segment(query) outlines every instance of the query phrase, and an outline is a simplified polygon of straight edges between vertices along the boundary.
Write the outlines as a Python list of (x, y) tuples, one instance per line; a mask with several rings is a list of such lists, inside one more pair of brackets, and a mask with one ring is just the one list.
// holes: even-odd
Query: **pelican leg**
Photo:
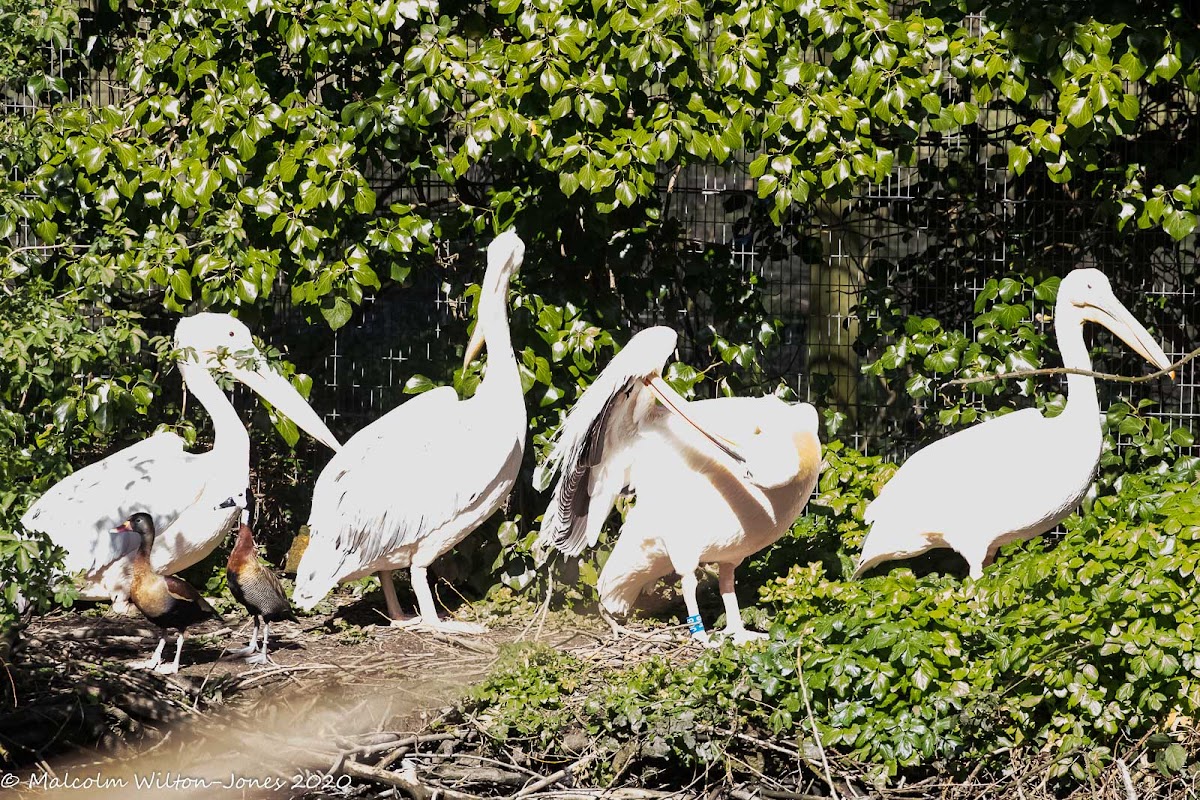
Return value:
[(393, 620), (404, 620), (404, 615), (398, 600), (391, 570), (383, 570), (378, 573), (385, 599), (386, 607), (388, 616)]
[(239, 657), (245, 657), (250, 656), (258, 651), (258, 635), (260, 624), (260, 618), (256, 615), (253, 621), (254, 623), (249, 644), (245, 647), (228, 651), (228, 656)]
[(273, 660), (267, 655), (269, 627), (269, 622), (264, 622), (261, 651), (257, 652), (246, 659), (248, 663), (255, 664), (274, 664)]
[(166, 643), (166, 637), (161, 637), (155, 651), (150, 659), (141, 661), (131, 662), (130, 667), (137, 669), (155, 670), (161, 662), (163, 653)]
[(694, 568), (681, 572), (681, 588), (688, 614), (687, 622), (692, 636), (696, 642), (708, 647), (716, 646), (705, 629), (698, 607), (696, 596), (698, 581)]
[(161, 674), (174, 674), (178, 672), (180, 665), (182, 647), (184, 639), (184, 635), (180, 633), (177, 640), (177, 645), (176, 652), (173, 663), (169, 664), (162, 663), (155, 667), (155, 671)]
[(441, 620), (438, 616), (427, 577), (427, 568), (413, 564), (411, 568), (411, 581), (418, 600), (419, 615), (415, 618), (392, 623), (400, 627), (428, 630), (446, 633), (473, 634), (486, 632), (486, 627), (474, 623), (452, 620)]
[(721, 633), (732, 638), (734, 643), (740, 645), (753, 641), (767, 638), (767, 634), (746, 629), (742, 621), (740, 608), (736, 597), (734, 585), (734, 572), (736, 565), (723, 562), (719, 564), (719, 587), (725, 610), (726, 620), (726, 625)]

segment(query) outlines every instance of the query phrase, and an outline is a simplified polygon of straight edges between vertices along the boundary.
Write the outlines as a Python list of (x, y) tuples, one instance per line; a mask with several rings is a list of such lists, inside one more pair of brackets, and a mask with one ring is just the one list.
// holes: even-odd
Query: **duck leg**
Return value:
[(136, 669), (141, 669), (154, 670), (161, 664), (162, 656), (166, 643), (166, 637), (160, 637), (158, 645), (151, 658), (147, 660), (132, 662), (129, 666)]
[(719, 566), (719, 587), (726, 614), (726, 625), (722, 632), (725, 635), (731, 637), (735, 644), (744, 644), (748, 642), (767, 638), (767, 634), (746, 629), (742, 621), (740, 609), (734, 589), (734, 574), (735, 564), (721, 562)]
[(234, 650), (230, 650), (227, 654), (234, 657), (246, 657), (251, 656), (258, 651), (258, 636), (261, 618), (255, 614), (254, 619), (254, 624), (251, 637), (248, 646)]
[(268, 646), (269, 622), (264, 622), (261, 650), (250, 656), (246, 659), (249, 664), (274, 664), (275, 662), (269, 657), (267, 652)]
[(184, 638), (182, 631), (178, 636), (177, 641), (177, 645), (175, 657), (173, 663), (169, 664), (162, 663), (155, 667), (155, 671), (161, 674), (174, 674), (178, 672), (180, 665), (181, 652)]

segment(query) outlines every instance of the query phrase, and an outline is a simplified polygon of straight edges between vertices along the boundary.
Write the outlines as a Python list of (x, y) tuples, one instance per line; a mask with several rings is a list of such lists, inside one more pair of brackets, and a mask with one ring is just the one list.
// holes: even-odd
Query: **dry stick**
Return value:
[(440, 800), (482, 800), (480, 796), (442, 787), (432, 787), (420, 782), (416, 775), (415, 769), (409, 769), (405, 772), (382, 770), (350, 760), (342, 764), (341, 771), (351, 776), (374, 781), (402, 789), (409, 793), (418, 800), (436, 797)]
[(1067, 367), (1047, 368), (1028, 370), (1020, 370), (1004, 373), (953, 379), (942, 383), (938, 388), (944, 388), (956, 385), (967, 385), (995, 380), (1061, 374), (1074, 374), (1120, 383), (1139, 383), (1151, 381), (1175, 371), (1200, 356), (1200, 348), (1197, 348), (1176, 362), (1162, 369), (1144, 376), (1132, 377)]
[(598, 750), (584, 756), (567, 767), (552, 774), (525, 787), (513, 795), (513, 797), (524, 797), (554, 784), (569, 776), (577, 770), (585, 767), (601, 755), (601, 751)]
[(1123, 758), (1117, 758), (1116, 762), (1121, 780), (1124, 786), (1126, 792), (1127, 800), (1138, 800), (1138, 798), (1126, 764)]
[(350, 754), (357, 754), (366, 755), (402, 747), (409, 747), (416, 744), (447, 741), (455, 741), (463, 739), (468, 731), (460, 730), (455, 732), (415, 735), (404, 738), (395, 738), (386, 742), (375, 743), (368, 745), (361, 745), (351, 748)]
[(797, 673), (800, 684), (802, 698), (804, 703), (816, 745), (820, 754), (827, 784), (830, 790), (833, 800), (840, 800), (837, 790), (833, 781), (831, 770), (822, 743), (810, 702), (802, 665), (802, 654), (797, 644)]

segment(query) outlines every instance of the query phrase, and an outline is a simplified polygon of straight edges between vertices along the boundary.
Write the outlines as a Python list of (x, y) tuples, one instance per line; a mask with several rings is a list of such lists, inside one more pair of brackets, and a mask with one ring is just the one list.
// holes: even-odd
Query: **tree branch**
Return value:
[(1200, 347), (1169, 366), (1144, 376), (1132, 377), (1065, 367), (1024, 370), (954, 379), (941, 383), (939, 389), (957, 385), (962, 386), (996, 380), (1060, 374), (1076, 374), (1114, 382), (1129, 383), (1141, 383), (1153, 380), (1173, 372), (1200, 356)]

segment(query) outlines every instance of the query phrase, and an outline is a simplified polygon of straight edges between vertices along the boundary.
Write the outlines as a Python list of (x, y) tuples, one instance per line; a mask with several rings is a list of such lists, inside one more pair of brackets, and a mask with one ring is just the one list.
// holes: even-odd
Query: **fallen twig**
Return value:
[(1127, 766), (1123, 758), (1118, 757), (1116, 760), (1117, 769), (1126, 793), (1127, 800), (1138, 800), (1138, 798)]
[(601, 755), (601, 751), (596, 750), (586, 755), (564, 768), (544, 778), (526, 786), (515, 794), (514, 797), (526, 797), (538, 791), (554, 784), (570, 776), (576, 771), (585, 767), (595, 760)]
[(833, 800), (839, 800), (839, 796), (832, 777), (832, 773), (822, 744), (810, 701), (802, 664), (802, 654), (798, 644), (797, 649), (797, 673), (800, 685), (802, 697), (816, 746), (819, 752), (825, 775), (825, 779), (831, 793)]
[(353, 760), (347, 760), (341, 765), (340, 772), (356, 777), (374, 781), (399, 788), (409, 793), (417, 800), (432, 800), (435, 796), (441, 800), (483, 800), (480, 796), (443, 787), (432, 787), (420, 782), (414, 766), (407, 762), (402, 765), (402, 771), (384, 770), (369, 766)]

